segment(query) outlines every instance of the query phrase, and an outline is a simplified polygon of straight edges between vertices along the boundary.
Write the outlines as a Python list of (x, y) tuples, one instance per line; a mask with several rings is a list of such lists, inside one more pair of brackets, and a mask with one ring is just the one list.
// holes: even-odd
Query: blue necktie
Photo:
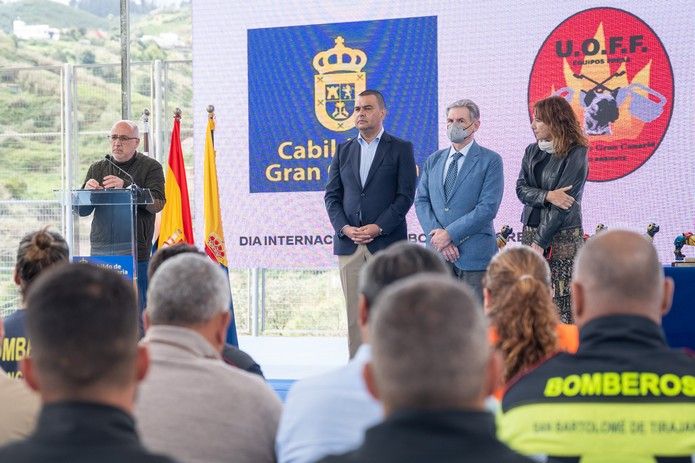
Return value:
[(453, 191), (457, 176), (458, 172), (458, 160), (462, 157), (462, 153), (456, 151), (453, 156), (446, 175), (444, 183), (444, 190), (447, 201)]

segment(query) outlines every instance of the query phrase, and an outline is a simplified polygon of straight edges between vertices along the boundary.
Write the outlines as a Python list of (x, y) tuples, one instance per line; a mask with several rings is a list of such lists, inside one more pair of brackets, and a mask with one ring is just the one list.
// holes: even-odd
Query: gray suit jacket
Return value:
[(445, 164), (450, 148), (438, 150), (429, 157), (423, 167), (415, 199), (415, 203), (417, 215), (429, 242), (429, 234), (434, 228), (445, 228), (460, 252), (460, 258), (454, 263), (458, 268), (468, 271), (480, 271), (485, 270), (490, 260), (497, 250), (493, 221), (501, 203), (504, 185), (502, 157), (495, 152), (480, 146), (473, 141), (458, 175), (450, 198), (445, 198), (443, 182)]

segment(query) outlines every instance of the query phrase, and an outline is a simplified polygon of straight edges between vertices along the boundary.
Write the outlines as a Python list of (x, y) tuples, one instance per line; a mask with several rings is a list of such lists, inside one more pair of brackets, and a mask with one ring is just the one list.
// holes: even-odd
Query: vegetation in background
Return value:
[[(105, 137), (112, 123), (120, 117), (120, 41), (117, 16), (102, 17), (84, 10), (44, 0), (25, 0), (17, 3), (0, 4), (0, 108), (0, 152), (4, 161), (0, 164), (0, 199), (49, 200), (54, 198), (54, 190), (62, 188), (62, 139), (61, 66), (66, 63), (75, 64), (76, 94), (76, 121), (78, 128), (77, 149), (80, 164), (76, 167), (76, 183), (80, 183), (88, 165), (107, 151), (109, 147)], [(178, 10), (154, 10), (148, 1), (138, 11), (152, 11), (148, 14), (133, 16), (131, 54), (134, 63), (131, 70), (133, 118), (138, 118), (145, 108), (151, 109), (150, 61), (155, 60), (190, 60), (191, 46), (190, 4)], [(189, 136), (192, 125), (192, 79), (190, 65), (170, 68), (167, 74), (170, 90), (167, 100), (168, 105), (181, 107), (184, 111), (183, 132)], [(60, 41), (19, 40), (10, 33), (13, 21), (17, 16), (28, 24), (44, 24), (62, 29)], [(142, 41), (145, 35), (155, 36), (161, 32), (178, 34), (182, 47), (163, 49), (152, 40)], [(80, 2), (80, 7), (108, 15), (107, 10), (99, 10), (98, 5), (115, 2)], [(192, 161), (192, 152), (187, 152), (187, 158)]]
[[(109, 146), (106, 137), (112, 123), (120, 117), (120, 43), (118, 17), (111, 11), (118, 2), (99, 0), (78, 0), (79, 9), (44, 0), (24, 0), (18, 3), (0, 4), (0, 108), (0, 231), (0, 317), (17, 307), (18, 295), (11, 278), (17, 243), (25, 232), (49, 225), (60, 231), (61, 212), (54, 191), (63, 188), (62, 136), (61, 66), (67, 62), (75, 65), (76, 116), (78, 165), (74, 169), (74, 186), (81, 185), (88, 166), (108, 152)], [(266, 270), (266, 319), (259, 322), (264, 333), (279, 335), (303, 334), (340, 335), (346, 331), (346, 323), (337, 271), (306, 271)], [(144, 2), (142, 9), (132, 8), (131, 43), (132, 118), (138, 118), (144, 108), (151, 108), (150, 60), (191, 60), (191, 14), (190, 3), (177, 10), (153, 10), (150, 2)], [(180, 107), (183, 112), (181, 132), (190, 191), (194, 195), (194, 180), (192, 142), (192, 79), (191, 64), (183, 62), (169, 65), (166, 70), (164, 104), (165, 118), (163, 154), (167, 156), (174, 108)], [(250, 332), (248, 270), (231, 270), (231, 275), (237, 325), (241, 334)], [(11, 34), (12, 22), (17, 16), (28, 24), (44, 24), (61, 29), (60, 41), (20, 40)], [(181, 41), (181, 47), (163, 48), (145, 36), (157, 36), (162, 33), (176, 33)]]
[[(44, 0), (24, 0), (19, 2), (9, 3), (0, 5), (0, 29), (6, 33), (11, 33), (14, 19), (20, 19), (28, 24), (44, 24), (61, 29), (66, 28), (83, 28), (108, 29), (109, 21), (106, 17), (101, 17), (84, 10)], [(104, 4), (110, 3), (103, 0), (96, 0)], [(118, 9), (118, 1), (115, 5)]]

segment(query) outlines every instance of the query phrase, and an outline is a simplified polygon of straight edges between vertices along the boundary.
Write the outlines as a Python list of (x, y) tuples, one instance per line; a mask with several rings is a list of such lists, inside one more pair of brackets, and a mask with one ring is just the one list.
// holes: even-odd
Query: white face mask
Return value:
[(538, 141), (538, 145), (541, 150), (546, 152), (550, 154), (555, 154), (555, 149), (553, 141), (539, 140)]

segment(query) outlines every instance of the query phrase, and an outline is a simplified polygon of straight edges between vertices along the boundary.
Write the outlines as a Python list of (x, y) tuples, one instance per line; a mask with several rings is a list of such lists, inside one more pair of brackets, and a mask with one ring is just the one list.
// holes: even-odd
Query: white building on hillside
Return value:
[(13, 22), (13, 33), (17, 38), (22, 39), (49, 40), (60, 40), (60, 30), (45, 24), (37, 25), (29, 25), (19, 19), (15, 19)]

